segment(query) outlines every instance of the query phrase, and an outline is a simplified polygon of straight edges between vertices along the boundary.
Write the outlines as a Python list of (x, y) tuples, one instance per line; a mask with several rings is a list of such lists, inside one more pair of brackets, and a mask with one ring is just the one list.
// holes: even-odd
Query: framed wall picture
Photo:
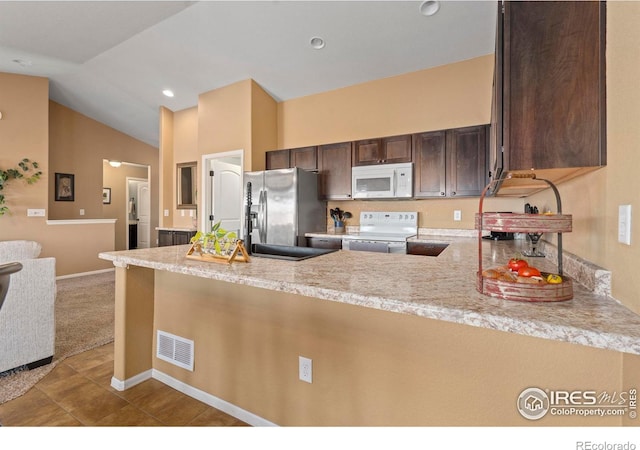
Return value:
[(55, 173), (55, 201), (74, 201), (75, 188), (74, 187), (74, 174)]
[(102, 199), (102, 203), (105, 204), (111, 204), (111, 188), (103, 188)]

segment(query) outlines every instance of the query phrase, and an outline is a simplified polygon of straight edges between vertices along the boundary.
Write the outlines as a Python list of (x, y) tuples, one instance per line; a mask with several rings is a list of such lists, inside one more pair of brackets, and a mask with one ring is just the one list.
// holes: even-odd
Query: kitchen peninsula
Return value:
[[(534, 422), (521, 417), (516, 408), (518, 397), (525, 388), (616, 391), (633, 388), (640, 378), (640, 317), (609, 297), (594, 294), (575, 282), (573, 300), (554, 303), (523, 303), (485, 297), (475, 290), (478, 261), (478, 239), (455, 237), (445, 239), (450, 244), (438, 257), (341, 251), (297, 262), (252, 257), (251, 263), (218, 264), (185, 259), (188, 245), (103, 253), (99, 257), (113, 262), (116, 267), (116, 305), (114, 387), (124, 389), (151, 376), (254, 424), (300, 426), (419, 426), (634, 425), (638, 421), (627, 417), (548, 416)], [(194, 341), (194, 371), (178, 367), (155, 356), (157, 330)], [(482, 244), (483, 264), (489, 267), (505, 263), (514, 253), (513, 243), (488, 241)], [(313, 359), (313, 383), (298, 380), (298, 356)], [(543, 270), (553, 271), (553, 265), (544, 258), (535, 262)]]

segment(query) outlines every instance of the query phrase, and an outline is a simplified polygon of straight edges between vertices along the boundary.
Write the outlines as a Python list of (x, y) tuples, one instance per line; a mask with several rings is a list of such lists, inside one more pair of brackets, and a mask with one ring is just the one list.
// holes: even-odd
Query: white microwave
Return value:
[(357, 199), (407, 198), (413, 197), (413, 163), (399, 163), (397, 164), (384, 164), (378, 165), (356, 166), (352, 168), (352, 198)]

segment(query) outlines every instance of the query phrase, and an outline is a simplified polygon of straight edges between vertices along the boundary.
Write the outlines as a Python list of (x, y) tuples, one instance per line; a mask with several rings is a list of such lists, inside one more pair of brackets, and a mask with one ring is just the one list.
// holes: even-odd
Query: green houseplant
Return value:
[(6, 169), (0, 168), (0, 216), (10, 212), (9, 208), (6, 205), (5, 197), (2, 192), (5, 188), (8, 182), (15, 179), (24, 179), (28, 184), (32, 184), (39, 180), (42, 174), (41, 170), (38, 170), (39, 166), (37, 162), (24, 158), (18, 163), (17, 167)]
[(224, 256), (228, 256), (233, 251), (233, 247), (237, 239), (237, 234), (234, 232), (225, 230), (220, 226), (220, 222), (218, 222), (212, 226), (211, 231), (206, 233), (199, 231), (191, 238), (191, 243), (199, 245), (203, 253), (208, 254)]

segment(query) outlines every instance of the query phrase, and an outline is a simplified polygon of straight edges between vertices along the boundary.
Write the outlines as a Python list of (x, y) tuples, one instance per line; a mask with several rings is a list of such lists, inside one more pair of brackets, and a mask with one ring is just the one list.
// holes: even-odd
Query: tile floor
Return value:
[(247, 426), (244, 422), (179, 392), (154, 379), (148, 380), (123, 392), (118, 391), (110, 387), (113, 370), (113, 344), (109, 344), (66, 359), (24, 395), (18, 398), (0, 405), (0, 424), (6, 426)]

